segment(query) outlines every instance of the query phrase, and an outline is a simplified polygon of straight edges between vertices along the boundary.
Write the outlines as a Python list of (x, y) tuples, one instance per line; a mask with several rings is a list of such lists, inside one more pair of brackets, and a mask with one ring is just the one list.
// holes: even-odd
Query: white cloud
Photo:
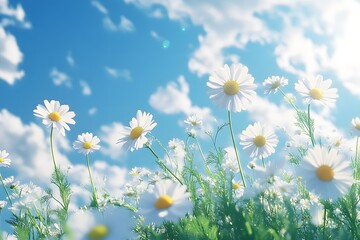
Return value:
[(66, 60), (71, 67), (74, 67), (75, 65), (75, 61), (73, 57), (71, 52), (68, 52), (66, 58)]
[(8, 0), (0, 0), (0, 15), (2, 15), (0, 26), (0, 79), (5, 81), (12, 86), (15, 82), (25, 76), (25, 72), (22, 70), (18, 70), (19, 66), (23, 59), (23, 53), (21, 52), (16, 39), (13, 35), (4, 29), (8, 26), (15, 25), (13, 26), (19, 25), (23, 28), (31, 28), (31, 23), (25, 20), (25, 12), (20, 3), (15, 7), (10, 6)]
[(105, 70), (111, 77), (116, 78), (120, 78), (124, 79), (128, 81), (130, 81), (132, 80), (132, 76), (130, 70), (126, 69), (117, 69), (110, 67), (105, 67)]
[(184, 77), (180, 76), (178, 79), (178, 82), (172, 82), (168, 83), (166, 87), (158, 87), (155, 93), (150, 96), (149, 101), (150, 106), (160, 112), (167, 114), (177, 114), (182, 113), (188, 116), (194, 114), (203, 119), (204, 125), (205, 130), (211, 130), (212, 126), (216, 119), (213, 117), (210, 109), (206, 107), (202, 108), (193, 104), (189, 96), (189, 86)]
[(88, 96), (92, 94), (92, 93), (91, 89), (89, 85), (86, 81), (82, 80), (80, 80), (79, 84), (80, 84), (81, 89), (82, 87), (82, 94), (86, 96)]
[(127, 18), (124, 16), (120, 16), (120, 20), (119, 29), (123, 31), (131, 32), (135, 30), (134, 24)]
[(97, 112), (97, 108), (95, 107), (93, 107), (89, 109), (88, 112), (89, 115), (95, 115)]
[(103, 20), (103, 24), (106, 30), (113, 31), (131, 32), (135, 30), (135, 26), (134, 26), (133, 22), (126, 17), (122, 15), (120, 17), (119, 23), (114, 23), (114, 21), (110, 18), (108, 10), (99, 2), (95, 0), (91, 1), (91, 3), (98, 11), (102, 13), (104, 17)]
[[(236, 1), (186, 1), (182, 0), (174, 1), (152, 0), (125, 0), (125, 2), (147, 10), (150, 14), (161, 6), (165, 9), (166, 13), (155, 17), (167, 17), (172, 20), (183, 22), (189, 18), (194, 25), (202, 27), (205, 33), (198, 36), (200, 45), (193, 53), (188, 62), (188, 66), (191, 71), (201, 76), (212, 72), (227, 61), (240, 61), (225, 50), (231, 48), (244, 49), (249, 43), (268, 44), (273, 49), (277, 64), (282, 69), (295, 75), (314, 74), (332, 71), (337, 75), (337, 80), (354, 95), (360, 97), (359, 71), (360, 65), (360, 34), (357, 30), (360, 19), (360, 2), (355, 0), (339, 1), (333, 0), (325, 1), (293, 1), (285, 0), (240, 2)], [(257, 53), (257, 57), (261, 57), (261, 53)]]
[(96, 1), (91, 1), (91, 3), (97, 10), (103, 14), (107, 15), (108, 13), (108, 11), (100, 2)]
[(149, 103), (153, 108), (161, 112), (168, 114), (187, 113), (192, 106), (191, 100), (189, 97), (189, 86), (184, 77), (180, 76), (177, 83), (175, 82), (171, 82), (164, 88), (159, 86), (155, 93), (150, 96)]
[(109, 16), (105, 16), (103, 19), (103, 24), (106, 29), (110, 31), (118, 31), (127, 32), (131, 32), (135, 30), (135, 26), (134, 25), (129, 19), (124, 16), (120, 16), (120, 20), (118, 24), (114, 23)]
[(62, 72), (60, 72), (57, 68), (53, 68), (50, 72), (50, 76), (54, 84), (57, 86), (65, 85), (67, 87), (71, 88), (72, 86), (71, 79), (66, 73)]
[(22, 61), (23, 55), (19, 48), (15, 37), (9, 33), (6, 33), (5, 29), (0, 25), (0, 79), (5, 80), (9, 84), (14, 84), (16, 80), (21, 79), (25, 74), (23, 70), (18, 70), (18, 66)]
[(6, 16), (15, 18), (17, 21), (22, 22), (25, 20), (25, 12), (20, 4), (17, 5), (16, 8), (13, 8), (8, 5), (8, 0), (0, 0), (0, 14), (2, 14)]
[(102, 145), (101, 152), (106, 155), (110, 156), (113, 160), (119, 160), (119, 157), (123, 155), (124, 153), (121, 144), (116, 144), (117, 141), (119, 137), (119, 133), (124, 127), (121, 123), (115, 122), (110, 125), (105, 125), (101, 126), (101, 130), (100, 139), (101, 137), (103, 143)]

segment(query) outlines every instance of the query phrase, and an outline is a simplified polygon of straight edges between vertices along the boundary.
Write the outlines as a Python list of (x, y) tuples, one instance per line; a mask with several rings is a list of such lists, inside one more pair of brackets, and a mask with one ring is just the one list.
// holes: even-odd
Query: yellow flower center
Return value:
[(316, 173), (317, 176), (320, 180), (325, 181), (330, 181), (332, 180), (334, 176), (334, 172), (332, 168), (330, 166), (326, 165), (321, 165), (321, 166), (317, 168)]
[(196, 126), (198, 125), (198, 122), (196, 121), (191, 121), (191, 125)]
[(258, 147), (262, 147), (266, 144), (266, 140), (264, 136), (260, 135), (258, 136), (256, 136), (253, 141), (256, 146)]
[(87, 141), (87, 142), (84, 143), (83, 146), (84, 149), (88, 149), (92, 148), (92, 143)]
[(96, 225), (89, 231), (88, 235), (88, 239), (93, 240), (101, 240), (105, 238), (108, 234), (109, 233), (109, 229), (104, 225)]
[(173, 199), (169, 196), (168, 195), (164, 195), (160, 197), (156, 200), (155, 207), (155, 208), (160, 209), (166, 209), (170, 207), (173, 203)]
[(278, 81), (274, 83), (273, 83), (271, 87), (271, 89), (275, 89), (279, 87), (281, 85), (279, 81)]
[(236, 183), (233, 183), (232, 188), (235, 189), (239, 189), (240, 188), (240, 184)]
[(229, 80), (223, 85), (223, 89), (225, 93), (225, 94), (230, 95), (234, 95), (238, 93), (240, 89), (240, 85), (234, 80)]
[(48, 117), (51, 121), (56, 122), (60, 121), (61, 117), (59, 113), (60, 112), (55, 111), (53, 112), (51, 112), (48, 116)]
[(360, 123), (357, 123), (355, 127), (356, 129), (360, 130)]
[(142, 134), (143, 130), (143, 128), (139, 126), (134, 128), (133, 128), (130, 133), (130, 138), (132, 139), (136, 139)]
[(0, 157), (0, 163), (4, 162), (4, 159)]
[(312, 88), (314, 89), (311, 89), (309, 93), (312, 98), (318, 100), (322, 99), (323, 95), (323, 94), (321, 90), (317, 88)]

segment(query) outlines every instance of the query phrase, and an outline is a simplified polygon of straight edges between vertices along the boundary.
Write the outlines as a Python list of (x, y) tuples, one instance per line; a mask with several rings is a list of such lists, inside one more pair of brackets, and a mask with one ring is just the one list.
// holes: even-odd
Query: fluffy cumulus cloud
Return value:
[(22, 62), (23, 56), (22, 52), (20, 50), (15, 37), (11, 34), (6, 32), (5, 29), (0, 26), (0, 78), (10, 84), (14, 84), (15, 81), (22, 78), (25, 74), (23, 70), (18, 70), (18, 65)]
[(12, 85), (17, 80), (21, 79), (25, 75), (24, 71), (19, 69), (19, 65), (20, 65), (23, 59), (23, 54), (20, 49), (17, 43), (16, 37), (6, 30), (5, 28), (10, 25), (19, 25), (26, 29), (31, 27), (30, 23), (25, 20), (25, 12), (20, 4), (15, 7), (10, 6), (8, 0), (0, 0), (0, 14), (2, 17), (0, 23), (0, 80), (3, 80)]
[(119, 160), (119, 157), (123, 155), (125, 153), (124, 152), (121, 145), (116, 143), (119, 137), (119, 132), (125, 127), (120, 123), (115, 122), (109, 125), (103, 125), (101, 128), (101, 134), (100, 136), (102, 140), (103, 144), (101, 151), (105, 154), (109, 156), (114, 160)]
[[(193, 53), (189, 60), (189, 69), (199, 75), (207, 74), (220, 66), (225, 62), (242, 60), (223, 50), (231, 48), (244, 49), (249, 43), (268, 44), (272, 48), (277, 64), (281, 69), (297, 76), (333, 71), (337, 77), (338, 81), (354, 95), (360, 97), (359, 71), (360, 65), (360, 48), (358, 43), (360, 39), (360, 35), (357, 30), (357, 25), (360, 20), (360, 2), (355, 0), (338, 1), (334, 0), (326, 1), (303, 1), (297, 0), (253, 1), (241, 2), (233, 0), (229, 1), (190, 1), (180, 0), (176, 1), (154, 0), (125, 0), (125, 2), (146, 10), (153, 17), (167, 17), (172, 20), (183, 22), (189, 19), (195, 25), (201, 26), (205, 33), (198, 35), (200, 45)], [(163, 13), (155, 16), (154, 11)]]
[(213, 127), (211, 127), (215, 120), (210, 109), (206, 107), (200, 107), (193, 104), (189, 96), (189, 85), (184, 77), (185, 76), (180, 76), (176, 82), (169, 82), (166, 87), (158, 87), (155, 93), (152, 94), (149, 99), (149, 104), (155, 109), (160, 112), (167, 114), (178, 114), (182, 113), (187, 116), (192, 115), (196, 115), (203, 120), (205, 129), (209, 130)]

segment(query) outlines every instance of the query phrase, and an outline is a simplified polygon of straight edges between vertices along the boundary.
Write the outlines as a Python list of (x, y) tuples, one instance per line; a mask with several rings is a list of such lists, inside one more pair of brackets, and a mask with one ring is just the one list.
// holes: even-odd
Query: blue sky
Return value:
[[(281, 136), (280, 125), (289, 132), (293, 131), (290, 108), (282, 100), (280, 95), (264, 96), (261, 82), (270, 75), (280, 75), (289, 79), (289, 85), (283, 90), (294, 93), (301, 106), (301, 98), (293, 90), (294, 83), (300, 78), (309, 74), (321, 74), (333, 80), (333, 86), (338, 88), (340, 97), (335, 108), (314, 108), (319, 132), (329, 139), (338, 138), (351, 145), (353, 139), (349, 132), (351, 119), (360, 115), (359, 101), (360, 97), (360, 48), (358, 44), (360, 37), (356, 24), (360, 21), (360, 3), (356, 1), (319, 1), (315, 3), (300, 1), (184, 1), (143, 0), (91, 1), (28, 1), (0, 0), (0, 149), (6, 149), (10, 154), (13, 163), (10, 169), (0, 169), (4, 177), (14, 174), (24, 181), (32, 180), (41, 185), (46, 183), (51, 170), (50, 153), (48, 146), (48, 131), (31, 112), (46, 99), (53, 99), (69, 105), (76, 114), (76, 123), (64, 138), (58, 136), (57, 144), (59, 160), (64, 167), (71, 166), (74, 172), (70, 174), (75, 184), (83, 184), (75, 176), (84, 169), (84, 159), (70, 147), (78, 135), (87, 131), (92, 132), (100, 137), (102, 150), (92, 155), (94, 170), (100, 176), (125, 180), (127, 170), (134, 166), (155, 167), (153, 157), (144, 150), (125, 154), (115, 142), (119, 128), (127, 124), (139, 109), (152, 113), (158, 125), (152, 133), (165, 144), (174, 137), (186, 139), (185, 127), (180, 123), (191, 113), (200, 113), (210, 128), (226, 120), (226, 112), (215, 107), (208, 98), (206, 82), (211, 72), (226, 63), (240, 62), (248, 67), (258, 86), (257, 92), (259, 97), (248, 111), (234, 114), (234, 129), (238, 135), (248, 124), (258, 121), (272, 125)], [(110, 186), (110, 190), (120, 188), (123, 183), (119, 182)], [(230, 138), (224, 138), (223, 146), (230, 145)], [(165, 103), (159, 100), (163, 98), (169, 99)], [(204, 139), (204, 148), (208, 148)], [(283, 141), (278, 148), (282, 149)]]

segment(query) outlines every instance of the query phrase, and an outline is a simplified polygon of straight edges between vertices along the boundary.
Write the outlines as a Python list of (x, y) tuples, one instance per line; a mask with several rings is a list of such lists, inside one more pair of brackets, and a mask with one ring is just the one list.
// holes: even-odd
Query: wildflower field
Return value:
[[(30, 239), (117, 239), (123, 234), (116, 231), (122, 213), (117, 213), (117, 209), (123, 208), (132, 213), (134, 238), (143, 239), (359, 239), (360, 166), (358, 153), (360, 130), (360, 117), (353, 118), (351, 122), (355, 151), (353, 157), (345, 154), (336, 141), (333, 145), (315, 131), (316, 123), (312, 117), (312, 104), (333, 105), (338, 97), (337, 89), (331, 87), (332, 81), (319, 75), (298, 80), (294, 87), (307, 105), (307, 109), (301, 109), (293, 97), (284, 93), (283, 89), (289, 81), (282, 77), (274, 76), (267, 78), (262, 84), (265, 94), (281, 94), (293, 109), (298, 135), (304, 137), (301, 141), (290, 135), (286, 141), (286, 147), (278, 148), (279, 141), (275, 130), (260, 122), (250, 123), (237, 138), (233, 129), (232, 115), (246, 110), (256, 96), (256, 85), (246, 66), (240, 64), (225, 65), (214, 71), (207, 83), (210, 99), (224, 110), (228, 120), (213, 132), (203, 132), (201, 119), (194, 115), (189, 116), (184, 122), (188, 126), (186, 139), (172, 138), (166, 147), (151, 134), (157, 124), (152, 114), (139, 110), (126, 127), (118, 133), (118, 144), (127, 151), (149, 151), (160, 170), (154, 173), (140, 166), (131, 170), (132, 181), (125, 185), (125, 194), (120, 198), (113, 196), (111, 192), (100, 192), (93, 180), (89, 159), (92, 153), (100, 149), (101, 139), (89, 132), (79, 135), (73, 144), (73, 148), (83, 154), (86, 161), (89, 181), (91, 185), (91, 196), (86, 204), (74, 211), (69, 209), (72, 192), (66, 171), (57, 163), (54, 151), (54, 130), (63, 135), (70, 130), (69, 124), (74, 124), (75, 113), (66, 105), (54, 100), (44, 100), (44, 105), (39, 104), (33, 112), (50, 131), (50, 149), (53, 165), (53, 173), (48, 185), (54, 185), (55, 189), (47, 188), (43, 189), (33, 184), (16, 182), (13, 176), (0, 179), (7, 197), (1, 201), (1, 210), (9, 209), (13, 215), (7, 221), (12, 227), (14, 233), (7, 238)], [(74, 226), (78, 215), (92, 215), (95, 220), (81, 236)], [(203, 152), (199, 138), (199, 134), (204, 134), (211, 140), (212, 146), (210, 152)], [(11, 155), (2, 149), (0, 157), (1, 167), (11, 167)], [(225, 147), (217, 140), (220, 133), (232, 139), (232, 146)], [(239, 151), (247, 152), (246, 162), (239, 158)], [(276, 150), (283, 151), (280, 158), (272, 158)], [(161, 147), (162, 153), (154, 151), (154, 144)], [(201, 161), (196, 161), (196, 157), (201, 157)], [(242, 169), (247, 166), (248, 172)]]
[(121, 0), (115, 1), (94, 0), (78, 1), (0, 0), (0, 240), (35, 240), (39, 239), (86, 240), (161, 239), (168, 240), (313, 240), (360, 240), (360, 33), (357, 26), (360, 21), (360, 2), (355, 0), (303, 1), (292, 0), (252, 1)]

